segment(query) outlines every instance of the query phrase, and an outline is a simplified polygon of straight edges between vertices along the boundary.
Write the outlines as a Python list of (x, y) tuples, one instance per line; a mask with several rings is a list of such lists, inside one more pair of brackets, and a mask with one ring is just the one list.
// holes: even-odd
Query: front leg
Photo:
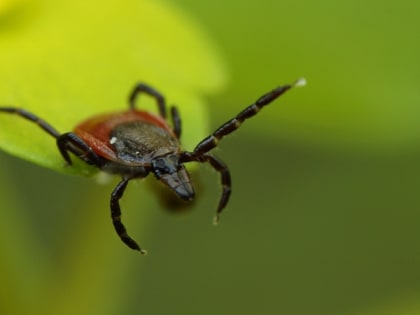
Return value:
[(220, 198), (217, 210), (216, 215), (213, 222), (216, 226), (218, 224), (220, 215), (223, 210), (226, 206), (229, 200), (231, 194), (232, 188), (230, 172), (228, 167), (222, 160), (210, 153), (206, 153), (198, 157), (194, 157), (193, 152), (182, 152), (180, 159), (185, 162), (190, 162), (194, 161), (202, 163), (208, 163), (220, 174), (220, 178), (222, 186), (222, 194)]
[(117, 233), (120, 238), (126, 245), (132, 249), (140, 251), (143, 255), (148, 253), (144, 250), (142, 250), (138, 244), (129, 236), (124, 225), (121, 220), (121, 209), (119, 203), (119, 201), (123, 195), (128, 183), (129, 179), (123, 178), (113, 191), (111, 195), (110, 205), (111, 209), (111, 216), (114, 227)]
[(307, 82), (303, 78), (296, 81), (292, 84), (281, 86), (261, 96), (252, 104), (247, 107), (233, 118), (222, 125), (209, 136), (202, 140), (195, 148), (189, 158), (196, 159), (216, 147), (219, 141), (224, 137), (235, 131), (241, 126), (243, 122), (257, 114), (264, 107), (270, 104), (279, 97), (289, 90), (294, 87), (304, 86)]
[(57, 138), (57, 145), (60, 152), (64, 159), (68, 165), (73, 165), (69, 155), (69, 151), (71, 152), (87, 163), (90, 164), (95, 165), (99, 167), (102, 159), (96, 154), (90, 146), (79, 137), (75, 134), (71, 132), (60, 135)]
[(222, 186), (222, 194), (220, 198), (217, 210), (216, 215), (213, 222), (216, 226), (218, 224), (220, 215), (223, 210), (226, 206), (229, 200), (231, 193), (232, 188), (230, 172), (226, 164), (221, 160), (215, 156), (211, 154), (207, 153), (200, 157), (199, 162), (206, 162), (210, 164), (220, 175), (221, 182)]

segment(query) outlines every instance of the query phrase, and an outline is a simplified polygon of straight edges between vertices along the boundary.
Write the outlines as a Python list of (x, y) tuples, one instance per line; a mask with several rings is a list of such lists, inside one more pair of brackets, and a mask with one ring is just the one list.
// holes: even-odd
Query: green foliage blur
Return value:
[[(194, 175), (198, 197), (191, 208), (178, 215), (164, 210), (159, 186), (155, 186), (153, 179), (131, 183), (122, 202), (125, 222), (131, 234), (150, 254), (144, 257), (127, 249), (115, 235), (109, 217), (109, 195), (117, 180), (101, 186), (84, 177), (66, 176), (0, 153), (0, 198), (2, 202), (0, 280), (0, 314), (196, 314), (393, 315), (420, 314), (420, 167), (420, 131), (419, 54), (420, 2), (411, 0), (397, 1), (255, 1), (220, 1), (167, 0), (167, 4), (183, 10), (212, 36), (222, 52), (229, 69), (230, 82), (220, 94), (207, 96), (208, 122), (214, 129), (269, 89), (303, 76), (308, 79), (308, 87), (291, 91), (242, 127), (237, 133), (223, 140), (215, 153), (229, 165), (233, 179), (233, 195), (218, 227), (212, 227), (211, 221), (220, 191), (218, 175), (203, 166)], [(196, 78), (197, 82), (207, 81), (204, 73)], [(184, 120), (184, 131), (192, 127)], [(184, 47), (185, 55), (189, 55), (190, 47)]]

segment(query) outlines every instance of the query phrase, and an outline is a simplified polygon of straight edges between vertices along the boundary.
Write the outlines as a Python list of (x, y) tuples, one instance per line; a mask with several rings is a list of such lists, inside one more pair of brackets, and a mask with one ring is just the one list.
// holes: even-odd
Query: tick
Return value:
[[(128, 110), (94, 116), (76, 126), (73, 131), (61, 134), (47, 122), (26, 110), (14, 107), (0, 107), (0, 112), (14, 114), (35, 123), (47, 133), (55, 138), (60, 153), (68, 165), (72, 164), (70, 153), (105, 172), (120, 175), (122, 179), (111, 193), (110, 205), (112, 222), (118, 235), (127, 246), (144, 254), (147, 253), (128, 234), (124, 225), (121, 220), (121, 212), (119, 201), (123, 195), (129, 181), (138, 178), (143, 178), (151, 173), (171, 190), (180, 198), (186, 201), (192, 200), (195, 196), (194, 188), (184, 164), (191, 162), (208, 163), (220, 174), (222, 189), (221, 197), (219, 201), (215, 218), (215, 223), (219, 221), (219, 216), (227, 204), (231, 193), (231, 178), (229, 170), (225, 163), (209, 151), (216, 147), (221, 139), (239, 128), (245, 120), (255, 115), (265, 106), (269, 104), (294, 86), (300, 86), (305, 84), (305, 79), (299, 79), (295, 83), (281, 86), (263, 95), (233, 118), (223, 124), (210, 135), (197, 144), (192, 152), (183, 151), (180, 144), (181, 130), (181, 120), (177, 107), (170, 107), (171, 125), (168, 121), (166, 104), (163, 95), (153, 88), (143, 83), (137, 84), (129, 96), (129, 106)], [(146, 94), (154, 98), (157, 104), (158, 115), (137, 109), (136, 104), (137, 99), (140, 94)]]

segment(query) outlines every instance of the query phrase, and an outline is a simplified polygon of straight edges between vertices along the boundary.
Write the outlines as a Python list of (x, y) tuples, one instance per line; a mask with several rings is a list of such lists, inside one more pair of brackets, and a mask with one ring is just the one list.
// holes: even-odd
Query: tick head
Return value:
[(174, 154), (170, 154), (162, 157), (155, 158), (152, 162), (152, 171), (158, 179), (171, 189), (177, 196), (184, 200), (188, 201), (193, 199), (195, 195), (194, 189), (191, 183), (190, 177), (184, 165), (180, 163), (178, 155)]

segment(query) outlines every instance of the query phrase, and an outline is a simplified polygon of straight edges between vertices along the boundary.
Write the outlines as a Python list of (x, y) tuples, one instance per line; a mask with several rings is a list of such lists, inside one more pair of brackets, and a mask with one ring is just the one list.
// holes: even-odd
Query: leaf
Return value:
[[(127, 109), (127, 97), (136, 82), (142, 81), (150, 84), (167, 96), (168, 104), (178, 104), (183, 120), (183, 144), (190, 149), (206, 134), (207, 124), (201, 94), (215, 92), (222, 87), (225, 81), (225, 71), (216, 47), (195, 22), (176, 8), (158, 1), (138, 0), (112, 1), (70, 1), (39, 0), (23, 3), (15, 10), (6, 11), (4, 16), (0, 16), (0, 105), (24, 108), (45, 120), (62, 133), (70, 131), (81, 121), (98, 113)], [(63, 161), (57, 150), (53, 139), (34, 124), (12, 115), (0, 115), (0, 148), (22, 158), (59, 171), (90, 173), (89, 168), (79, 161), (76, 168), (63, 168)], [(151, 98), (141, 97), (140, 107), (156, 111), (156, 106)]]

